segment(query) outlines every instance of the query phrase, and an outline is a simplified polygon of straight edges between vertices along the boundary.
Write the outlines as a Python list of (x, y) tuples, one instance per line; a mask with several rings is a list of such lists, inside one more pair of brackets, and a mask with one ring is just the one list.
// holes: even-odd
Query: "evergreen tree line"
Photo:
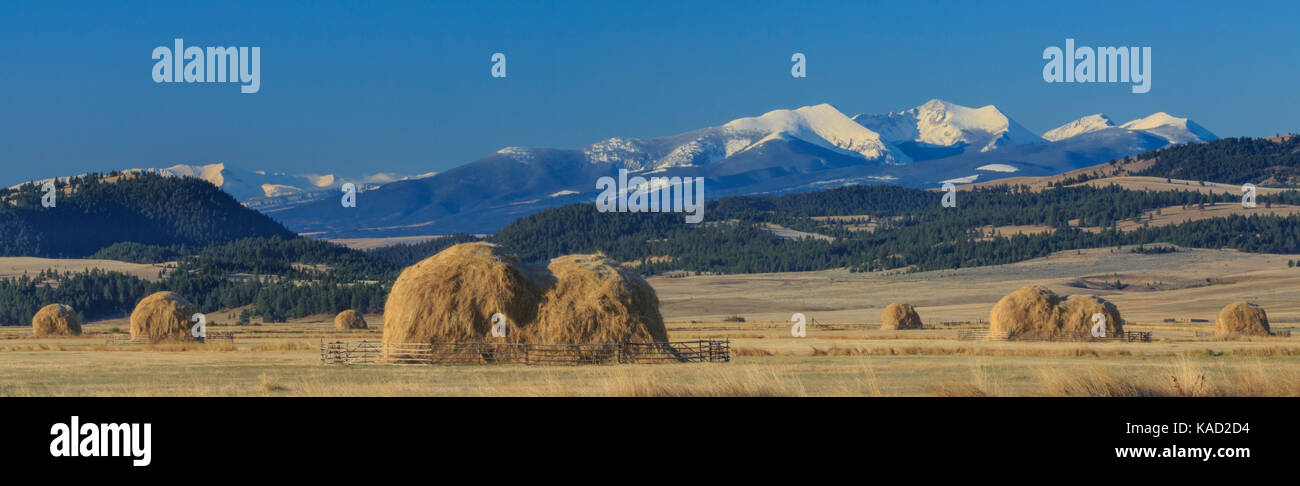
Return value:
[[(958, 193), (958, 208), (941, 208), (939, 192), (883, 186), (856, 186), (815, 193), (770, 197), (726, 197), (708, 205), (704, 224), (685, 224), (677, 213), (599, 213), (591, 204), (576, 204), (544, 211), (515, 221), (491, 238), (529, 261), (540, 262), (560, 254), (602, 252), (618, 260), (637, 262), (642, 274), (655, 274), (675, 271), (733, 273), (797, 271), (839, 268), (874, 270), (909, 267), (924, 270), (1010, 263), (1064, 250), (1162, 242), (1201, 248), (1234, 248), (1246, 251), (1286, 253), (1300, 251), (1294, 236), (1300, 233), (1296, 217), (1255, 216), (1211, 219), (1161, 227), (1146, 227), (1145, 223), (1163, 208), (1241, 203), (1238, 196), (1187, 191), (1131, 191), (1116, 187), (1075, 187), (1036, 192), (1024, 187), (1002, 186)], [(807, 238), (795, 240), (781, 238), (759, 226), (768, 223), (833, 237), (834, 241)], [(988, 228), (1012, 225), (1044, 225), (1051, 231), (1042, 234), (1006, 236), (991, 233)], [(1300, 204), (1300, 194), (1293, 191), (1258, 198), (1260, 206), (1277, 203)], [(814, 220), (815, 216), (857, 216), (846, 221)], [(1134, 231), (1118, 231), (1121, 221), (1141, 225)], [(868, 220), (878, 225), (870, 232), (853, 226)]]
[(252, 315), (261, 317), (268, 322), (281, 322), (287, 319), (323, 313), (336, 313), (349, 308), (363, 313), (381, 311), (387, 292), (387, 285), (377, 282), (343, 282), (335, 280), (300, 282), (275, 277), (239, 279), (174, 271), (161, 281), (149, 282), (127, 274), (94, 269), (86, 272), (72, 273), (45, 272), (34, 277), (25, 275), (16, 279), (0, 280), (0, 325), (28, 325), (36, 311), (48, 304), (59, 303), (69, 305), (86, 321), (129, 315), (138, 301), (153, 292), (172, 291), (193, 302), (201, 313), (211, 313), (223, 309), (252, 305)]
[(1300, 136), (1292, 136), (1272, 138), (1227, 138), (1209, 142), (1171, 146), (1138, 156), (1138, 160), (1154, 160), (1154, 164), (1134, 175), (1209, 181), (1236, 184), (1247, 183), (1294, 186), (1300, 182)]

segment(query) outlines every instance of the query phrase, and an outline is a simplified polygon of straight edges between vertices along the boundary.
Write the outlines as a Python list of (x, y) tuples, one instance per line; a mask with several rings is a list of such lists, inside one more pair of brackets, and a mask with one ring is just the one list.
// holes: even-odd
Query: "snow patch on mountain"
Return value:
[(939, 182), (941, 183), (964, 184), (974, 183), (981, 175), (978, 174), (963, 177), (948, 179)]
[(1006, 164), (1002, 164), (988, 164), (976, 168), (976, 170), (988, 171), (1006, 173), (1013, 173), (1018, 171), (1019, 169), (1013, 166)]

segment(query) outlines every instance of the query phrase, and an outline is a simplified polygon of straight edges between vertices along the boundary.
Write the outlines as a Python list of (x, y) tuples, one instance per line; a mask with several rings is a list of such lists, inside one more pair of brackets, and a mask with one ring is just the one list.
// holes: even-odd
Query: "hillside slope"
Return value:
[(84, 257), (115, 243), (130, 242), (154, 245), (184, 245), (199, 246), (226, 242), (249, 237), (274, 237), (291, 238), (295, 235), (267, 216), (242, 206), (231, 196), (204, 180), (187, 177), (167, 177), (156, 174), (115, 174), (107, 176), (93, 174), (58, 183), (54, 208), (42, 207), (42, 194), (38, 186), (30, 184), (0, 191), (0, 256), (24, 256), (66, 258)]

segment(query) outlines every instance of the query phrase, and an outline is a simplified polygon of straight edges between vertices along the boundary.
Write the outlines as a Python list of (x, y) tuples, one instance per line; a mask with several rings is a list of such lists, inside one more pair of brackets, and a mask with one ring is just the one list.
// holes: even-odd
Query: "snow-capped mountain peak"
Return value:
[(1126, 129), (1145, 132), (1165, 139), (1174, 144), (1216, 140), (1218, 137), (1200, 125), (1185, 118), (1176, 117), (1164, 112), (1159, 112), (1126, 123), (1120, 126)]
[(1007, 116), (992, 104), (975, 109), (938, 99), (933, 99), (915, 108), (881, 115), (858, 115), (852, 120), (882, 135), (886, 141), (897, 144), (908, 143), (934, 147), (967, 146), (980, 152), (988, 151), (1002, 146), (1035, 143), (1039, 143), (1043, 140)]
[(785, 109), (771, 111), (757, 117), (741, 118), (725, 124), (721, 128), (738, 134), (753, 133), (764, 134), (752, 147), (775, 137), (784, 135), (839, 152), (857, 155), (869, 160), (882, 159), (891, 162), (911, 162), (910, 158), (900, 151), (893, 150), (878, 133), (854, 121), (829, 104), (820, 104), (791, 110)]
[(1042, 138), (1051, 141), (1056, 141), (1061, 140), (1085, 133), (1092, 132), (1115, 126), (1111, 119), (1107, 116), (1103, 114), (1093, 114), (1078, 119), (1051, 130), (1043, 134)]
[[(635, 138), (615, 137), (602, 140), (580, 149), (580, 157), (590, 164), (609, 164), (631, 171), (659, 171), (675, 168), (703, 167), (774, 142), (808, 143), (839, 154), (874, 162), (904, 163), (913, 161), (908, 155), (882, 139), (880, 135), (857, 123), (828, 103), (792, 109), (778, 109), (756, 116), (733, 120), (723, 125), (704, 128), (680, 134), (651, 138)], [(505, 147), (494, 154), (522, 164), (533, 165), (556, 155), (543, 148)]]

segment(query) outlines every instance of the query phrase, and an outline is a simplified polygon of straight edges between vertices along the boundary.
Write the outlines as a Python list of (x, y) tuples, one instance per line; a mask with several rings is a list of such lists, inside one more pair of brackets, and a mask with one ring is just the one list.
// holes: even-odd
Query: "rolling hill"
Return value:
[(242, 206), (232, 197), (206, 181), (190, 177), (168, 177), (148, 173), (120, 174), (107, 175), (92, 174), (59, 182), (54, 207), (43, 207), (41, 199), (43, 194), (36, 185), (30, 184), (0, 191), (0, 255), (65, 258), (87, 256), (102, 248), (121, 242), (132, 242), (150, 245), (181, 245), (200, 246), (228, 242), (247, 237), (270, 237), (293, 238), (294, 234), (267, 216)]

